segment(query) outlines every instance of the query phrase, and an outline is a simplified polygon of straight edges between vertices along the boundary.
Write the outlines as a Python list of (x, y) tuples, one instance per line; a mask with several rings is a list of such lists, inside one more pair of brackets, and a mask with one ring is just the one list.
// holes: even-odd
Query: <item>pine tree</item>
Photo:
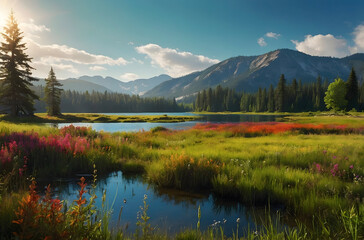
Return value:
[(37, 80), (31, 76), (31, 71), (33, 68), (28, 64), (31, 62), (31, 58), (25, 53), (26, 47), (25, 43), (22, 43), (23, 37), (13, 13), (11, 11), (7, 24), (4, 28), (4, 33), (2, 33), (3, 41), (0, 47), (0, 105), (4, 107), (4, 110), (8, 112), (13, 116), (18, 116), (22, 114), (27, 115), (32, 115), (34, 112), (34, 100), (39, 99), (38, 96), (29, 88), (34, 85), (30, 82)]
[(262, 110), (263, 112), (267, 111), (267, 91), (265, 87), (262, 94), (262, 103), (261, 101)]
[(318, 76), (315, 87), (316, 87), (315, 90), (315, 108), (318, 110), (322, 109), (321, 108), (322, 102), (321, 104), (322, 95), (321, 88), (322, 90), (321, 82), (321, 78), (322, 77)]
[(62, 85), (56, 78), (56, 76), (53, 70), (53, 68), (50, 69), (49, 75), (47, 79), (45, 79), (46, 84), (45, 89), (45, 101), (47, 105), (47, 112), (49, 116), (54, 116), (61, 115), (61, 111), (60, 107), (61, 101), (61, 95), (62, 89), (60, 88)]
[(195, 111), (202, 111), (200, 104), (201, 102), (201, 95), (199, 91), (197, 94), (197, 97), (195, 103)]
[(234, 111), (234, 93), (232, 89), (230, 89), (226, 92), (228, 92), (226, 98), (226, 109), (224, 110), (229, 111)]
[(274, 99), (274, 90), (272, 84), (271, 84), (268, 91), (268, 104), (267, 104), (268, 106), (267, 107), (269, 112), (274, 112), (275, 108)]
[(285, 74), (282, 74), (279, 81), (276, 91), (276, 108), (278, 112), (282, 112), (286, 111), (285, 104), (286, 106), (286, 87), (285, 85), (286, 81), (284, 75)]
[(246, 102), (246, 95), (243, 91), (240, 101), (240, 111), (242, 112), (246, 112), (248, 108)]
[(358, 109), (358, 102), (359, 92), (358, 81), (353, 67), (352, 69), (348, 79), (346, 83), (347, 90), (346, 95), (346, 99), (348, 103), (347, 106), (347, 110), (349, 110), (354, 109), (352, 108)]
[(214, 109), (212, 105), (213, 105), (213, 103), (212, 96), (213, 98), (212, 90), (210, 87), (207, 92), (207, 111), (213, 111), (213, 109)]
[(202, 92), (201, 100), (201, 104), (200, 102), (202, 109), (202, 111), (206, 111), (207, 107), (207, 101), (206, 103), (207, 98), (207, 94), (205, 88)]
[(297, 106), (298, 94), (298, 87), (297, 80), (295, 79), (293, 79), (291, 85), (291, 96), (290, 100), (291, 104), (290, 107), (291, 109), (289, 110), (293, 111), (296, 111)]

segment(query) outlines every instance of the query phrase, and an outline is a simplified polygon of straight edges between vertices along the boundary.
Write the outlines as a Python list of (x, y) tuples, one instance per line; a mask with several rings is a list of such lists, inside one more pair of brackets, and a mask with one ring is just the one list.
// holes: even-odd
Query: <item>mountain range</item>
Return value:
[[(158, 76), (147, 79), (139, 79), (128, 82), (123, 82), (114, 78), (110, 77), (92, 76), (82, 76), (78, 78), (70, 78), (59, 81), (63, 84), (62, 88), (65, 90), (73, 90), (81, 92), (90, 92), (94, 91), (101, 92), (114, 92), (127, 94), (132, 95), (143, 95), (146, 91), (150, 90), (163, 82), (171, 79), (171, 77), (167, 75), (163, 74)], [(35, 85), (45, 85), (45, 79), (41, 79), (37, 82), (35, 82)]]
[[(276, 86), (281, 75), (284, 74), (288, 84), (295, 78), (302, 81), (303, 83), (316, 81), (317, 77), (320, 75), (322, 79), (326, 79), (330, 82), (339, 77), (347, 79), (352, 67), (356, 70), (359, 81), (364, 81), (364, 53), (360, 53), (342, 58), (311, 56), (298, 51), (287, 49), (279, 49), (257, 56), (241, 56), (230, 58), (214, 65), (204, 70), (196, 72), (177, 78), (172, 78), (165, 74), (147, 79), (139, 79), (128, 82), (123, 82), (111, 77), (91, 76), (82, 76), (78, 78), (70, 78), (60, 81), (63, 85), (63, 89), (68, 90), (73, 90), (81, 92), (90, 91), (107, 92), (114, 92), (135, 95), (141, 95), (147, 97), (156, 97), (175, 98), (178, 100), (194, 99), (197, 92), (210, 87), (213, 88), (218, 85), (235, 89), (236, 91), (255, 92), (259, 87), (268, 89), (270, 85)], [(44, 79), (34, 83), (37, 85), (45, 85)]]
[(250, 92), (255, 91), (260, 87), (267, 88), (271, 85), (276, 86), (282, 73), (289, 84), (294, 78), (301, 79), (303, 83), (315, 81), (319, 74), (322, 79), (328, 79), (330, 82), (339, 77), (347, 79), (352, 67), (355, 69), (359, 80), (364, 78), (364, 53), (356, 54), (343, 58), (323, 57), (311, 56), (304, 53), (293, 50), (285, 49), (280, 49), (258, 56), (239, 56), (228, 59), (214, 65), (202, 71), (196, 72), (177, 78), (166, 81), (160, 84), (142, 95), (147, 97), (162, 96), (169, 98), (175, 97), (179, 99), (193, 95), (201, 90), (219, 85), (235, 89), (237, 91), (243, 91)]

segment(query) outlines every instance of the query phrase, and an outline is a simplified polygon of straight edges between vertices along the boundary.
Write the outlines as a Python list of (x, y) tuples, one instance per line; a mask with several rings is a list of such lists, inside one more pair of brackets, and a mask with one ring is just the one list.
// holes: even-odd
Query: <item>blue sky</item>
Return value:
[(58, 78), (75, 77), (83, 75), (92, 75), (111, 76), (124, 81), (140, 78), (146, 78), (165, 73), (176, 77), (200, 70), (220, 61), (238, 55), (258, 55), (280, 48), (296, 49), (312, 55), (342, 57), (357, 52), (364, 52), (364, 1), (358, 0), (309, 0), (303, 1), (279, 0), (125, 0), (0, 0), (0, 26), (12, 7), (29, 48), (29, 55), (33, 57), (34, 75), (38, 77), (46, 77), (50, 67), (54, 67)]

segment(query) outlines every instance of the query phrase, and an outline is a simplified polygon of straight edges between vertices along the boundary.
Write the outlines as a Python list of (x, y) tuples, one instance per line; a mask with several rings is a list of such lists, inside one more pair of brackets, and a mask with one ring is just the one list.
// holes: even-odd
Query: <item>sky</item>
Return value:
[(364, 1), (360, 0), (240, 0), (61, 0), (0, 0), (0, 25), (1, 33), (12, 8), (28, 48), (27, 52), (32, 59), (33, 75), (45, 79), (52, 65), (59, 79), (89, 75), (111, 76), (122, 81), (153, 77), (162, 74), (168, 74), (173, 77), (179, 77), (195, 71), (202, 70), (223, 60), (236, 56), (252, 56), (283, 48), (294, 49), (311, 55), (320, 56), (343, 57), (359, 52), (364, 53)]

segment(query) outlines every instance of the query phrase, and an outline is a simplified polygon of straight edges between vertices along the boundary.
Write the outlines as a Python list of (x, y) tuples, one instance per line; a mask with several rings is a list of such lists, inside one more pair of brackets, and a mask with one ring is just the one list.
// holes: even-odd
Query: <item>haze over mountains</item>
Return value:
[[(114, 78), (110, 77), (92, 76), (82, 76), (78, 78), (70, 78), (63, 80), (59, 80), (63, 85), (63, 90), (73, 90), (81, 92), (93, 92), (91, 91), (106, 92), (104, 91), (122, 93), (132, 95), (143, 95), (147, 91), (153, 88), (163, 82), (172, 79), (167, 75), (163, 74), (158, 76), (147, 79), (138, 79), (133, 81), (127, 82), (123, 82)], [(45, 85), (44, 79), (40, 79), (40, 81), (36, 82), (35, 85)]]
[(315, 81), (318, 75), (325, 79), (332, 81), (335, 77), (340, 77), (346, 80), (353, 66), (356, 70), (359, 80), (363, 78), (364, 74), (364, 53), (356, 54), (343, 58), (321, 57), (311, 56), (294, 50), (284, 49), (281, 49), (257, 56), (241, 56), (230, 58), (199, 72), (195, 72), (185, 76), (169, 80), (164, 82), (142, 95), (147, 97), (162, 96), (171, 98), (176, 96), (176, 98), (193, 94), (201, 90), (211, 87), (215, 87), (220, 84), (224, 87), (234, 88), (237, 91), (243, 91), (250, 92), (255, 91), (260, 87), (267, 88), (272, 84), (276, 86), (282, 73), (283, 73), (289, 84), (294, 78), (301, 79), (303, 83), (308, 82)]

